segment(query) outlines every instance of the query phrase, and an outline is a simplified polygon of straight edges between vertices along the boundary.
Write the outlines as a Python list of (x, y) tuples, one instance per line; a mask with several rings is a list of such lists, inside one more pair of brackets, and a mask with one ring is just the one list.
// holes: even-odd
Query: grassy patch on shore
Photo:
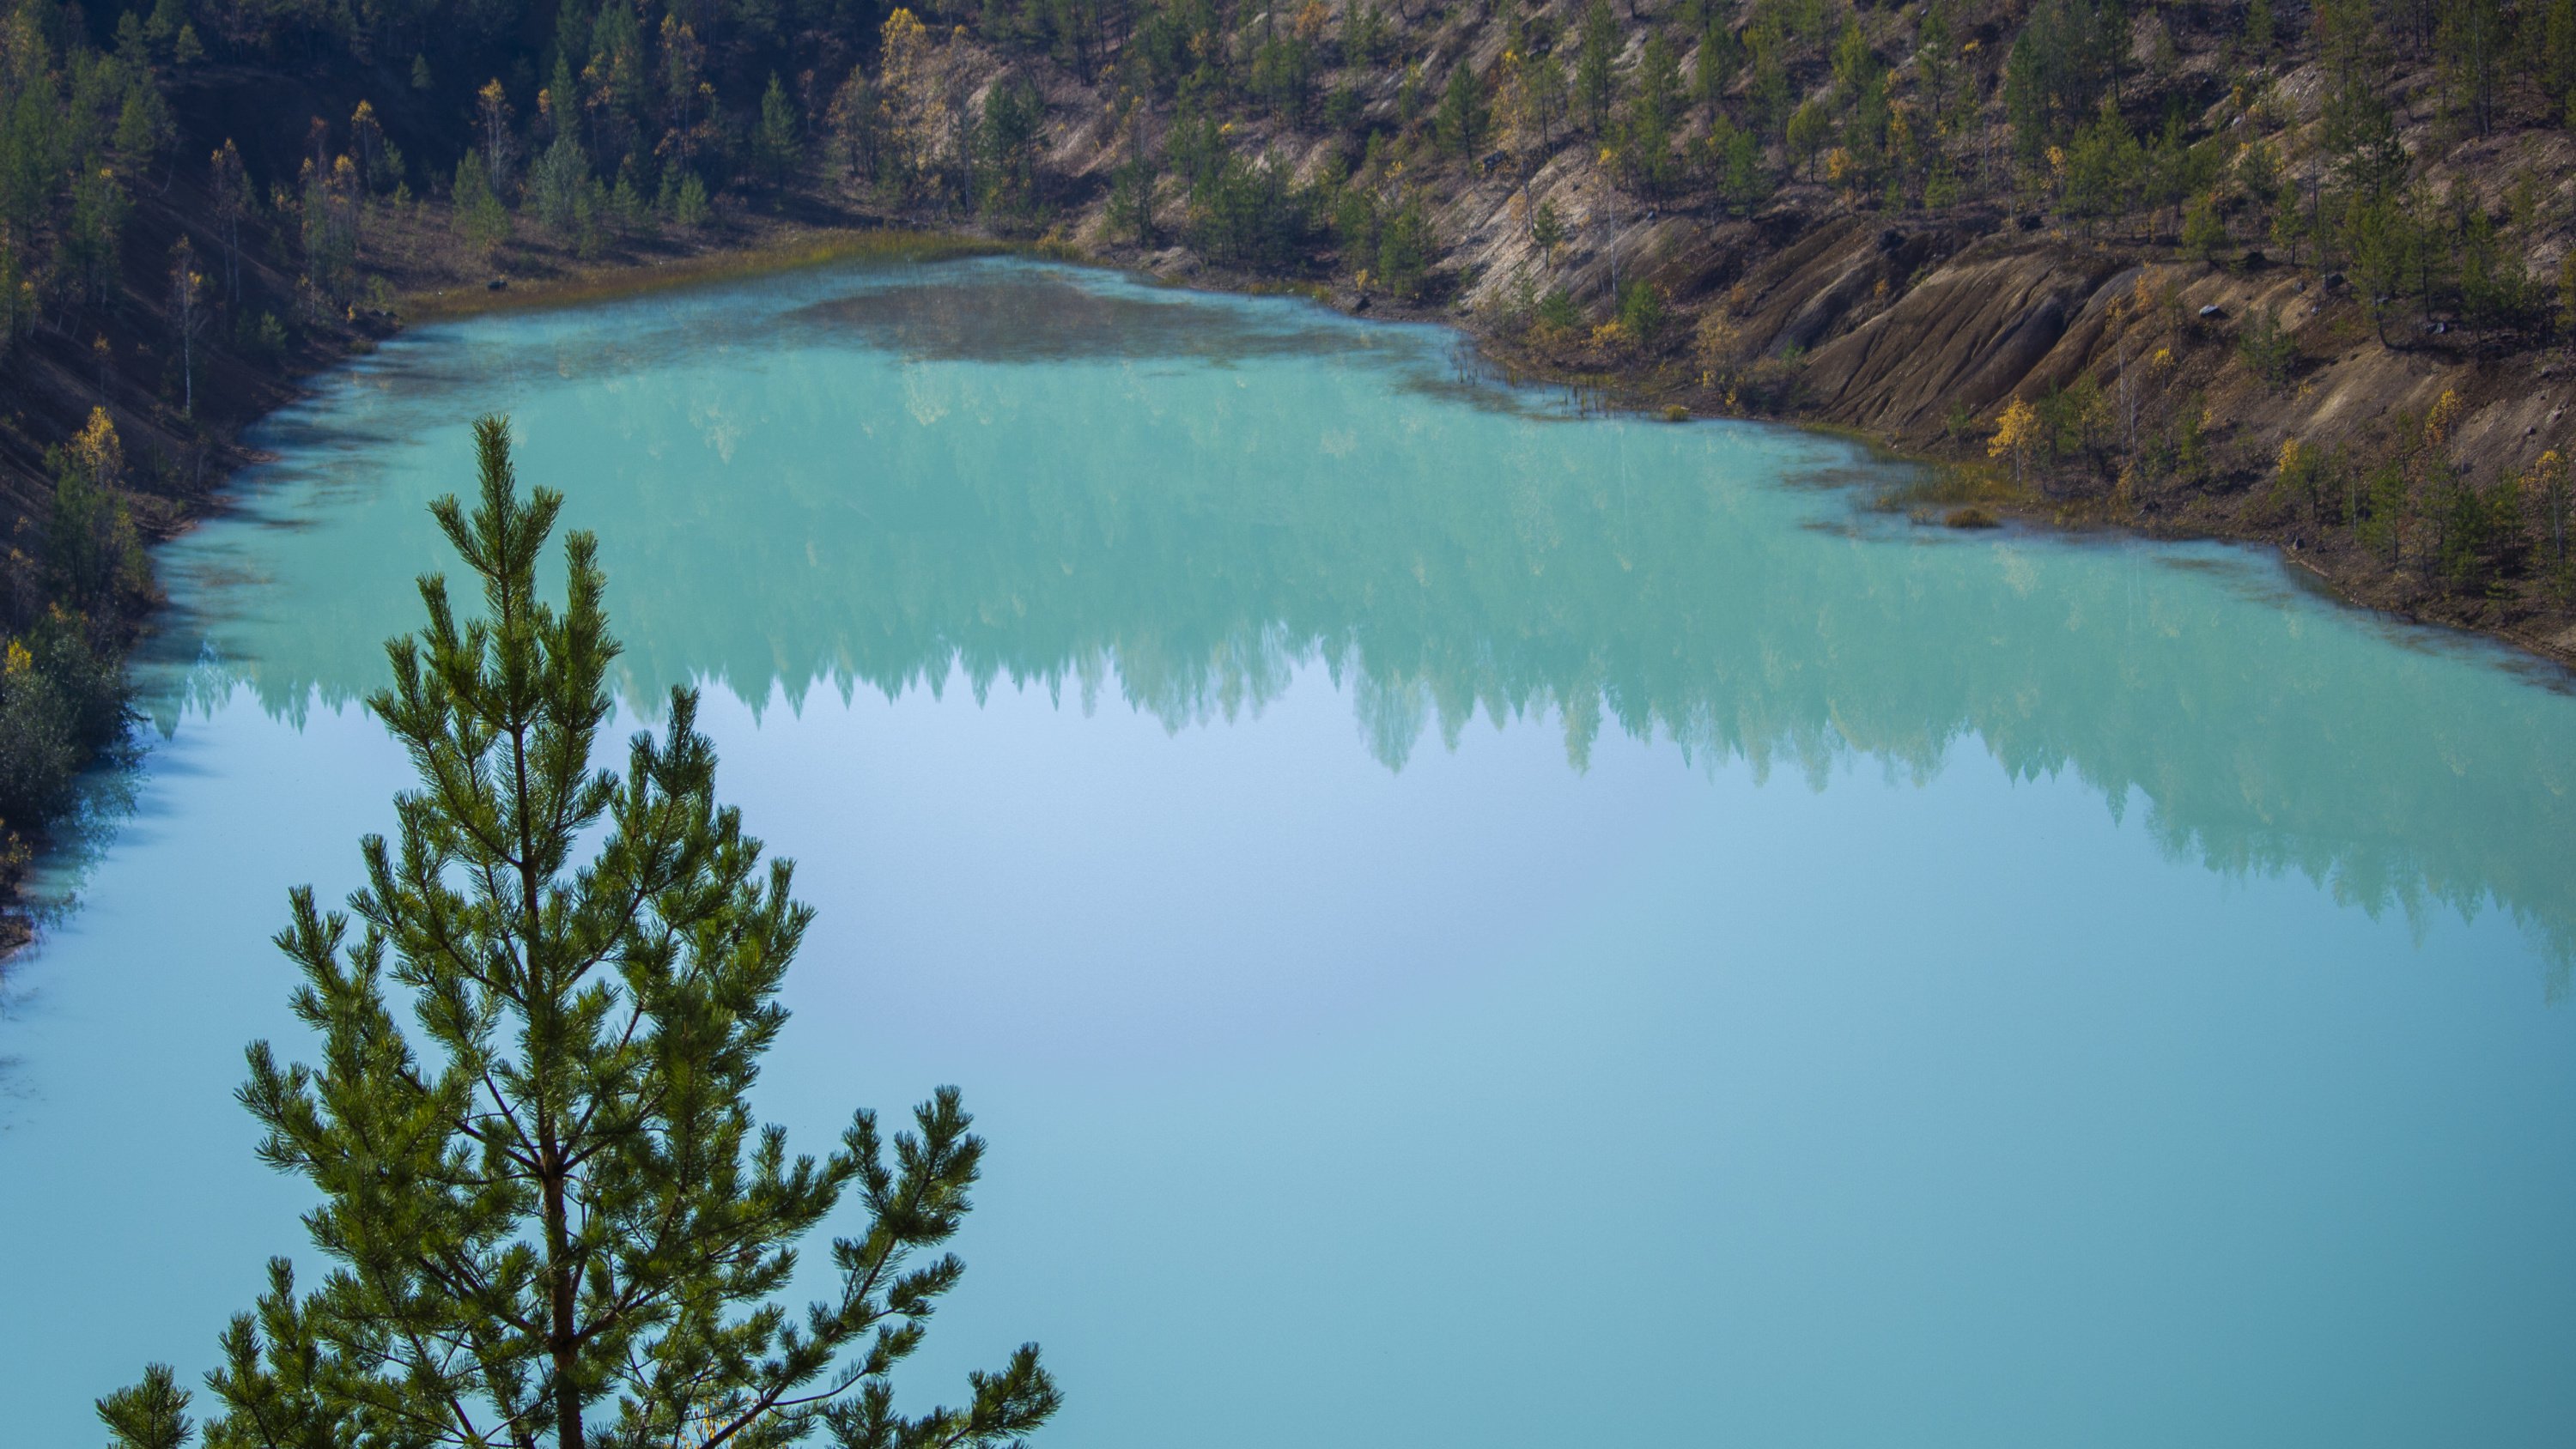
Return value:
[(1923, 514), (1959, 511), (1982, 513), (2022, 501), (2006, 470), (1982, 463), (1937, 459), (1915, 458), (1904, 479), (1880, 491), (1875, 506), (1887, 511)]

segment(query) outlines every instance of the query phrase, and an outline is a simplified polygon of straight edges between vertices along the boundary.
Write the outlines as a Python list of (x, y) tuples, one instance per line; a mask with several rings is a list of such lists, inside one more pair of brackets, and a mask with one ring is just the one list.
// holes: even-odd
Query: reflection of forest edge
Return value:
[[(1855, 753), (1925, 777), (1969, 734), (2018, 778), (2072, 768), (2119, 814), (2137, 792), (2162, 848), (2227, 873), (2298, 871), (2366, 910), (2506, 907), (2556, 964), (2576, 959), (2576, 907), (2554, 851), (2568, 836), (2568, 701), (2449, 650), (2402, 649), (2298, 599), (2253, 600), (2170, 551), (1840, 533), (1791, 526), (1810, 505), (1762, 483), (1790, 466), (1849, 466), (1847, 453), (1790, 434), (1617, 422), (1582, 428), (1397, 396), (1443, 370), (1431, 341), (1279, 304), (1121, 295), (1115, 280), (1038, 278), (1089, 298), (1010, 343), (1031, 271), (980, 264), (935, 283), (782, 300), (808, 344), (717, 363), (675, 344), (657, 369), (607, 362), (598, 326), (529, 318), (368, 378), (369, 406), (325, 405), (295, 420), (294, 448), (336, 466), (442, 427), (475, 376), (545, 380), (524, 411), (525, 475), (590, 468), (604, 437), (645, 464), (616, 470), (615, 499), (575, 498), (574, 517), (601, 522), (630, 700), (684, 677), (717, 681), (756, 706), (809, 692), (1029, 685), (1092, 702), (1108, 691), (1175, 728), (1259, 709), (1302, 667), (1320, 664), (1350, 696), (1370, 750), (1394, 769), (1434, 730), (1450, 745), (1474, 718), (1555, 721), (1578, 768), (1604, 729), (1671, 742), (1698, 763), (1791, 764), (1816, 785)], [(377, 640), (408, 625), (410, 600), (389, 594), (381, 620), (329, 609), (256, 625), (256, 664), (199, 663), (158, 707), (162, 722), (246, 683), (279, 716), (362, 694), (383, 671)], [(357, 558), (432, 557), (417, 509), (368, 508), (332, 526), (388, 532), (343, 546)], [(683, 311), (645, 334), (759, 336), (758, 316), (709, 331)], [(1139, 370), (1157, 357), (1225, 364)]]

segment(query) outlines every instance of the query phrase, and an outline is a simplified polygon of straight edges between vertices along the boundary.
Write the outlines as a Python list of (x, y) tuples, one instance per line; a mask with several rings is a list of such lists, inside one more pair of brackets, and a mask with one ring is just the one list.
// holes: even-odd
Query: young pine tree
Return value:
[[(277, 1259), (266, 1295), (224, 1333), (208, 1449), (408, 1449), (412, 1446), (782, 1446), (822, 1437), (852, 1449), (1006, 1446), (1050, 1416), (1059, 1396), (1028, 1345), (998, 1373), (972, 1375), (969, 1405), (908, 1418), (894, 1411), (889, 1374), (920, 1342), (929, 1312), (963, 1272), (953, 1255), (914, 1263), (959, 1227), (982, 1150), (953, 1089), (941, 1089), (890, 1146), (863, 1110), (827, 1158), (789, 1157), (781, 1129), (755, 1125), (744, 1096), (787, 1017), (775, 994), (812, 914), (713, 791), (714, 758), (688, 690), (674, 690), (667, 733), (632, 740), (625, 776), (592, 767), (613, 655), (592, 536), (568, 535), (565, 605), (540, 602), (536, 572), (562, 498), (517, 491), (504, 421), (477, 423), (482, 499), (470, 514), (451, 496), (432, 510), (480, 581), (487, 617), (460, 624), (442, 578), (421, 581), (428, 626), (388, 646), (395, 683), (369, 702), (409, 752), (421, 784), (396, 798), (397, 838), (362, 841), (368, 884), (349, 901), (361, 931), (299, 889), (278, 943), (304, 972), (293, 1008), (323, 1038), (317, 1065), (283, 1066), (258, 1042), (241, 1098), (265, 1129), (262, 1157), (310, 1180), (322, 1200), (305, 1222), (332, 1271), (310, 1291)], [(119, 1449), (179, 1449), (187, 1397), (160, 1368), (99, 1405)], [(851, 1190), (867, 1220), (833, 1245), (838, 1291), (799, 1317), (775, 1301), (801, 1240)]]
[(1473, 163), (1487, 135), (1489, 124), (1489, 112), (1479, 81), (1470, 65), (1461, 60), (1452, 70), (1435, 115), (1435, 128), (1440, 147), (1455, 156)]
[(755, 149), (761, 171), (772, 186), (783, 186), (792, 177), (799, 162), (798, 133), (796, 111), (784, 90), (777, 74), (773, 72), (762, 98), (755, 138)]
[(1618, 31), (1607, 0), (1592, 0), (1581, 19), (1579, 47), (1573, 74), (1573, 87), (1577, 104), (1582, 108), (1586, 126), (1597, 137), (1607, 132), (1617, 95)]

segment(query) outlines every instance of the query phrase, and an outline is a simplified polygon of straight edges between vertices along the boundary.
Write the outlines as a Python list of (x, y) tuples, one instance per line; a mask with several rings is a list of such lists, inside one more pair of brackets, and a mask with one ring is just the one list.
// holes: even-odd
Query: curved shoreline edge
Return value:
[[(1606, 408), (1679, 421), (1730, 418), (1823, 433), (1856, 443), (1915, 472), (1915, 483), (1886, 491), (1867, 505), (1934, 527), (1986, 527), (2001, 522), (2062, 534), (2099, 534), (2168, 542), (2210, 541), (2263, 546), (2338, 604), (2398, 624), (2492, 641), (2516, 652), (2553, 684), (2576, 665), (2576, 639), (2536, 629), (2492, 626), (2427, 615), (2342, 578), (2296, 544), (2261, 532), (2120, 516), (2097, 501), (2046, 498), (1998, 486), (1991, 472), (1962, 467), (1957, 453), (1910, 446), (1885, 432), (1798, 410), (1772, 412), (1745, 406), (1711, 409), (1706, 391), (1649, 369), (1574, 369), (1555, 364), (1453, 308), (1405, 304), (1324, 284), (1153, 266), (1150, 259), (1098, 252), (1059, 241), (1014, 239), (974, 231), (873, 221), (865, 224), (756, 226), (748, 239), (726, 239), (646, 262), (589, 266), (479, 289), (455, 287), (402, 294), (373, 319), (352, 313), (351, 326), (277, 372), (256, 410), (228, 422), (237, 441), (286, 406), (311, 396), (311, 383), (403, 330), (509, 312), (547, 311), (603, 305), (667, 290), (717, 286), (853, 262), (928, 263), (988, 256), (1016, 256), (1120, 272), (1164, 285), (1231, 295), (1298, 297), (1358, 320), (1440, 324), (1466, 343), (1506, 383), (1580, 389)], [(238, 472), (265, 455), (235, 441), (193, 506), (154, 532), (157, 544), (231, 509)], [(0, 901), (0, 964), (35, 935), (26, 897)], [(157, 594), (129, 626), (137, 637), (159, 629), (169, 602)], [(52, 840), (39, 851), (40, 860), (70, 847)]]

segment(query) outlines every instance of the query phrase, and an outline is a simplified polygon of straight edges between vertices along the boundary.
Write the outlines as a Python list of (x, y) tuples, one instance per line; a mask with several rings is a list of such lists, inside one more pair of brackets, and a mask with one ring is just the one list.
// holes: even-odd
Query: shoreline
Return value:
[[(1842, 438), (1918, 475), (1918, 485), (1892, 487), (1859, 506), (1908, 518), (1915, 527), (1974, 529), (2005, 524), (2052, 535), (2117, 537), (2155, 543), (2210, 542), (2263, 549), (2334, 603), (2393, 626), (2425, 629), (2503, 649), (2545, 688), (2576, 689), (2576, 650), (2538, 630), (2466, 624), (2367, 596), (2290, 542), (2257, 534), (2122, 516), (2098, 500), (2072, 502), (2017, 492), (1975, 463), (1909, 448), (1864, 427), (1752, 408), (1712, 409), (1678, 400), (1700, 390), (1654, 369), (1578, 370), (1550, 364), (1450, 308), (1410, 305), (1321, 283), (1288, 283), (1203, 269), (1179, 275), (1127, 257), (1047, 240), (1015, 239), (889, 220), (828, 226), (794, 223), (643, 262), (593, 264), (478, 289), (456, 286), (398, 293), (375, 328), (356, 318), (327, 345), (274, 371), (267, 405), (230, 426), (226, 463), (189, 511), (155, 532), (154, 546), (180, 536), (236, 506), (235, 483), (244, 468), (267, 455), (241, 440), (286, 406), (311, 396), (313, 381), (407, 329), (498, 314), (597, 306), (664, 291), (716, 285), (859, 260), (922, 262), (1013, 255), (1125, 273), (1175, 288), (1234, 296), (1295, 296), (1357, 321), (1443, 325), (1507, 384), (1585, 390), (1605, 409), (1679, 422), (1733, 419)], [(21, 888), (0, 904), (0, 967), (35, 939), (53, 905), (30, 900)], [(171, 603), (159, 594), (127, 624), (135, 646), (160, 629)], [(39, 860), (76, 847), (50, 839), (36, 852)]]
[(566, 309), (605, 304), (666, 290), (712, 285), (857, 260), (928, 262), (987, 255), (1046, 252), (1042, 246), (962, 233), (903, 227), (799, 228), (782, 237), (763, 238), (748, 245), (710, 248), (666, 261), (585, 268), (566, 277), (534, 278), (479, 290), (462, 287), (397, 294), (394, 311), (402, 328), (509, 312)]
[[(2107, 534), (2160, 543), (2218, 543), (2265, 550), (2286, 566), (2299, 570), (2339, 606), (2393, 623), (2486, 641), (2525, 657), (2529, 664), (2576, 680), (2576, 631), (2484, 624), (2427, 612), (2369, 588), (2390, 583), (2386, 578), (2352, 578), (2327, 569), (2293, 539), (2262, 531), (2227, 529), (2201, 520), (2146, 517), (2110, 498), (2056, 499), (2011, 484), (1981, 459), (1908, 447), (1882, 432), (1812, 416), (1744, 408), (1711, 410), (1688, 408), (1689, 420), (1725, 418), (1789, 427), (1855, 442), (1891, 462), (1921, 470), (1927, 485), (1918, 490), (1892, 489), (1872, 506), (1909, 515), (1918, 526), (1963, 529), (1990, 528), (2007, 521), (2028, 529), (2064, 536)], [(1675, 399), (1705, 392), (1679, 380), (1555, 368), (1506, 344), (1492, 332), (1448, 315), (1432, 314), (1385, 319), (1441, 322), (1476, 344), (1480, 353), (1515, 378), (1599, 392), (1607, 406), (1639, 414), (1688, 406)]]
[[(2576, 642), (2560, 631), (2482, 624), (2426, 612), (2370, 589), (2320, 565), (2292, 539), (2198, 522), (2144, 517), (2104, 499), (2058, 500), (2010, 487), (1976, 459), (1911, 448), (1880, 432), (1792, 412), (1690, 406), (1706, 390), (1656, 369), (1575, 370), (1551, 364), (1451, 308), (1403, 303), (1380, 294), (1348, 291), (1329, 282), (1285, 281), (1209, 268), (1182, 273), (1157, 269), (1146, 260), (1050, 240), (1015, 239), (885, 218), (877, 225), (791, 226), (785, 235), (709, 247), (670, 260), (584, 267), (564, 276), (515, 279), (499, 289), (453, 288), (397, 295), (397, 328), (512, 312), (599, 305), (671, 289), (718, 284), (859, 259), (930, 261), (989, 255), (1019, 255), (1128, 273), (1171, 287), (1235, 296), (1300, 297), (1357, 320), (1441, 325), (1475, 347), (1479, 359), (1511, 382), (1586, 390), (1611, 409), (1645, 415), (1685, 407), (1688, 420), (1727, 418), (1785, 426), (1844, 439), (1930, 476), (1976, 480), (1972, 491), (1953, 498), (1936, 485), (1919, 493), (1895, 489), (1872, 506), (1911, 515), (1919, 526), (1976, 528), (2002, 522), (2060, 534), (2112, 533), (2154, 542), (2216, 542), (2266, 548), (2284, 564), (2301, 570), (2340, 605), (2398, 623), (2488, 640), (2527, 656), (2535, 664), (2576, 675)], [(337, 358), (292, 380), (300, 396), (303, 380), (338, 364)], [(225, 484), (212, 489), (219, 506)]]
[[(1170, 288), (1226, 296), (1298, 299), (1361, 322), (1440, 326), (1467, 343), (1504, 384), (1585, 391), (1605, 410), (1676, 422), (1737, 421), (1784, 427), (1857, 445), (1884, 463), (1917, 471), (1924, 479), (1972, 477), (1982, 486), (1963, 502), (1939, 486), (1890, 488), (1857, 502), (1865, 511), (1903, 517), (1915, 527), (1970, 531), (2010, 526), (2059, 538), (2178, 544), (2206, 543), (2261, 550), (2336, 607), (2366, 616), (2383, 627), (2414, 629), (2503, 652), (2506, 667), (2558, 692), (2576, 692), (2576, 651), (2534, 631), (2461, 623), (2366, 597), (2292, 543), (2258, 534), (2123, 516), (2100, 500), (2055, 500), (2012, 489), (1977, 463), (1905, 446), (1873, 430), (1817, 418), (1747, 409), (1707, 411), (1671, 401), (1690, 385), (1629, 370), (1569, 370), (1532, 357), (1451, 308), (1407, 303), (1380, 294), (1348, 293), (1327, 282), (1287, 281), (1208, 270), (1177, 273), (1050, 239), (1018, 239), (886, 219), (874, 224), (790, 227), (786, 235), (715, 245), (649, 264), (610, 264), (478, 291), (456, 288), (398, 294), (392, 336), (410, 328), (508, 313), (586, 308), (674, 290), (715, 286), (865, 259), (916, 264), (1009, 255), (1120, 273)], [(288, 397), (240, 425), (239, 437), (310, 393), (308, 383), (372, 348), (370, 342), (283, 380)], [(191, 515), (157, 545), (231, 509), (237, 463), (207, 491), (207, 509)], [(170, 602), (161, 596), (135, 625), (136, 640), (157, 631)], [(0, 965), (24, 943), (0, 940)], [(264, 451), (246, 447), (241, 463), (262, 461)]]
[[(1917, 470), (1929, 487), (1888, 489), (1861, 506), (1906, 517), (1917, 527), (1974, 530), (2006, 524), (2061, 537), (2101, 536), (2169, 544), (2212, 543), (2263, 550), (2338, 606), (2393, 624), (2500, 647), (2555, 685), (2576, 690), (2576, 649), (2536, 630), (2468, 624), (2368, 596), (2291, 542), (2265, 535), (2123, 515), (2100, 500), (2057, 500), (2017, 491), (1974, 461), (1911, 448), (1869, 429), (1812, 417), (1744, 409), (1710, 411), (1674, 401), (1695, 391), (1688, 382), (1620, 370), (1580, 371), (1548, 364), (1449, 308), (1404, 303), (1380, 294), (1348, 292), (1329, 283), (1285, 281), (1206, 268), (1184, 274), (1155, 269), (1141, 260), (1043, 239), (1019, 239), (882, 218), (876, 224), (790, 225), (785, 234), (703, 248), (669, 260), (585, 267), (565, 276), (518, 279), (499, 289), (454, 288), (397, 294), (396, 330), (498, 314), (599, 306), (664, 291), (711, 286), (859, 260), (926, 263), (989, 256), (1019, 256), (1122, 273), (1172, 288), (1231, 296), (1302, 299), (1356, 321), (1438, 325), (1475, 348), (1478, 359), (1508, 383), (1587, 391), (1606, 409), (1683, 421), (1733, 420), (1785, 427), (1851, 442), (1889, 463)], [(185, 520), (182, 532), (230, 507), (234, 467), (208, 493), (212, 507)], [(346, 361), (352, 350), (287, 380), (291, 399), (306, 396), (306, 383)], [(1974, 481), (1964, 496), (1946, 494), (1941, 479)], [(141, 620), (138, 633), (155, 629), (166, 599)], [(241, 425), (246, 432), (277, 412), (282, 402)]]
[[(1120, 272), (1179, 289), (1234, 296), (1298, 297), (1357, 321), (1439, 325), (1466, 342), (1509, 383), (1589, 391), (1607, 408), (1642, 415), (1686, 407), (1684, 421), (1731, 420), (1761, 423), (1839, 438), (1931, 478), (1973, 478), (1979, 487), (1969, 496), (1949, 497), (1936, 485), (1917, 491), (1892, 489), (1865, 506), (1908, 516), (1920, 527), (1979, 528), (2003, 522), (2060, 536), (2110, 535), (2162, 543), (2215, 543), (2262, 548), (2346, 608), (2392, 623), (2487, 641), (2524, 656), (2531, 665), (2576, 679), (2576, 649), (2532, 629), (2485, 626), (2442, 618), (2359, 591), (2292, 543), (2259, 534), (2121, 516), (2097, 500), (2053, 500), (2013, 490), (1974, 462), (1906, 447), (1881, 433), (1823, 419), (1745, 409), (1710, 411), (1674, 401), (1693, 390), (1686, 382), (1617, 370), (1579, 371), (1548, 364), (1450, 309), (1337, 289), (1329, 283), (1292, 283), (1209, 270), (1177, 275), (1126, 257), (1049, 240), (1015, 239), (886, 219), (877, 224), (791, 225), (786, 232), (705, 247), (667, 260), (585, 267), (564, 276), (534, 277), (479, 291), (459, 287), (397, 294), (392, 331), (498, 314), (597, 306), (664, 291), (716, 285), (858, 260), (921, 262), (1012, 255)], [(279, 379), (286, 396), (238, 425), (237, 438), (309, 392), (308, 383), (373, 346), (371, 339)], [(154, 542), (163, 542), (232, 507), (231, 484), (243, 465), (262, 459), (258, 449), (246, 450), (205, 492), (206, 507)], [(159, 598), (135, 624), (137, 637), (156, 630), (168, 600)], [(1985, 511), (1990, 521), (1963, 522), (1962, 511)]]

